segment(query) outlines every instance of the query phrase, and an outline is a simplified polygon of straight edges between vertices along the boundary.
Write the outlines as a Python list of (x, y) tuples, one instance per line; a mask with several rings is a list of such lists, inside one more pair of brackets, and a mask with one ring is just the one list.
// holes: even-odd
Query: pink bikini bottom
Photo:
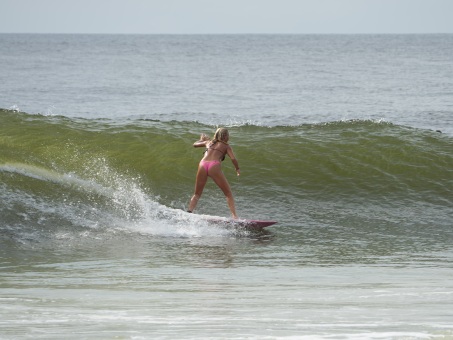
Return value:
[(202, 165), (205, 169), (208, 174), (209, 174), (209, 169), (213, 166), (219, 164), (221, 164), (220, 161), (216, 160), (208, 161), (201, 160), (203, 161), (200, 161), (200, 165)]

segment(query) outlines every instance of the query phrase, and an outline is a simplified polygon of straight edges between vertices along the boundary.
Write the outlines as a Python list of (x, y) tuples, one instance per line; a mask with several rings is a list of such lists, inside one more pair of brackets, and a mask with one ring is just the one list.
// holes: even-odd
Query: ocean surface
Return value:
[[(435, 339), (453, 339), (453, 35), (64, 35), (0, 34), (0, 339)], [(194, 215), (184, 212), (193, 192), (196, 169), (203, 152), (191, 146), (201, 133), (212, 135), (218, 126), (227, 126), (242, 173), (238, 178), (228, 157), (222, 166), (235, 196), (238, 214), (241, 218), (278, 220), (277, 224), (260, 232), (206, 224), (206, 215), (230, 216), (224, 196), (212, 181), (208, 183)]]

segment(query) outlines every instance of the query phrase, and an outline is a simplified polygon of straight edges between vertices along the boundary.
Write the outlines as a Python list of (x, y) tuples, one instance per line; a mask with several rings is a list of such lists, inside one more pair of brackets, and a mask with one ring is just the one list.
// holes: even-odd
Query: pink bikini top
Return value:
[(204, 153), (205, 153), (209, 150), (212, 150), (222, 153), (222, 156), (221, 161), (224, 161), (226, 155), (226, 151), (225, 153), (218, 149), (213, 148), (211, 147), (217, 143), (215, 143), (210, 142), (212, 143), (205, 149)]

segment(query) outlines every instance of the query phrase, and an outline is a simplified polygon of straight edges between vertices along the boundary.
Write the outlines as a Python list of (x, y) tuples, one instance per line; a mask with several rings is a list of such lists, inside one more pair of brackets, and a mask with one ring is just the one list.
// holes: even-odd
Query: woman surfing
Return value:
[(234, 199), (228, 182), (221, 169), (221, 163), (227, 154), (229, 156), (236, 170), (237, 176), (240, 176), (240, 171), (239, 166), (232, 149), (228, 143), (229, 139), (229, 133), (227, 129), (223, 128), (218, 128), (216, 131), (212, 140), (205, 134), (200, 135), (200, 139), (193, 144), (194, 147), (205, 147), (206, 149), (204, 155), (199, 164), (196, 178), (195, 191), (189, 203), (188, 212), (193, 212), (203, 191), (208, 178), (211, 177), (216, 184), (223, 192), (226, 198), (231, 214), (234, 219), (239, 219), (236, 212)]

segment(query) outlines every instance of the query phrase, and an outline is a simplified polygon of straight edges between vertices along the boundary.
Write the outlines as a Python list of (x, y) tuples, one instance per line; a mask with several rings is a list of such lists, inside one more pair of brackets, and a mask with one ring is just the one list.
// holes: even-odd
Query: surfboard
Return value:
[(265, 220), (238, 219), (233, 219), (217, 217), (209, 217), (205, 219), (211, 224), (221, 225), (231, 227), (238, 227), (248, 229), (252, 229), (259, 230), (277, 223), (277, 221)]

